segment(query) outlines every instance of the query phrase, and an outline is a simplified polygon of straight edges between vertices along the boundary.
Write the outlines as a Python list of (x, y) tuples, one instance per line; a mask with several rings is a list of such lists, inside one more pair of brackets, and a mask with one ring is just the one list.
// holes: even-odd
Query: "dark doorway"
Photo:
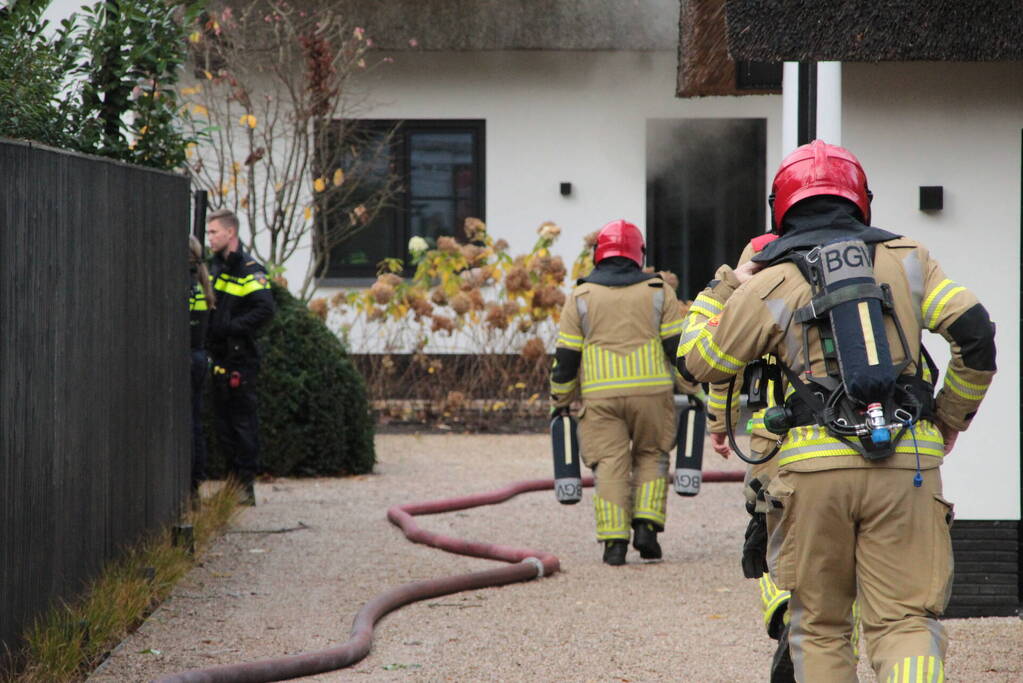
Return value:
[(749, 239), (763, 232), (766, 226), (765, 166), (766, 162), (766, 119), (653, 119), (647, 121), (647, 199), (648, 263), (660, 270), (670, 270), (678, 275), (680, 282), (678, 294), (681, 299), (693, 299), (705, 286), (721, 263), (735, 263)]

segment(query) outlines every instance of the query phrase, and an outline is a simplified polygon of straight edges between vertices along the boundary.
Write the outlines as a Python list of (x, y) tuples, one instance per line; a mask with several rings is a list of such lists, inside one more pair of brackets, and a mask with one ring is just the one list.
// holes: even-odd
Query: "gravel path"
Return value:
[[(560, 506), (551, 492), (526, 493), (499, 505), (416, 518), (421, 527), (453, 536), (550, 551), (561, 559), (562, 572), (542, 580), (457, 594), (405, 606), (379, 622), (370, 656), (346, 670), (303, 679), (313, 681), (764, 681), (774, 647), (761, 626), (755, 582), (743, 580), (737, 557), (747, 519), (741, 503), (741, 484), (705, 484), (698, 497), (684, 499), (669, 492), (668, 529), (661, 537), (666, 561), (644, 565), (631, 548), (627, 567), (613, 568), (601, 564), (601, 547), (594, 540), (591, 488), (578, 506)], [(386, 508), (395, 504), (487, 492), (517, 480), (551, 477), (547, 436), (378, 435), (376, 474), (342, 479), (284, 479), (257, 485), (258, 507), (246, 509), (165, 602), (88, 680), (98, 682), (144, 681), (169, 672), (330, 648), (347, 640), (354, 615), (370, 598), (400, 583), (492, 568), (493, 561), (457, 556), (410, 542), (386, 520)], [(947, 666), (949, 681), (1017, 682), (1023, 680), (1023, 621), (1017, 618), (946, 620), (952, 640)], [(736, 469), (742, 463), (721, 460), (708, 449), (705, 470)], [(861, 680), (874, 680), (861, 660)]]

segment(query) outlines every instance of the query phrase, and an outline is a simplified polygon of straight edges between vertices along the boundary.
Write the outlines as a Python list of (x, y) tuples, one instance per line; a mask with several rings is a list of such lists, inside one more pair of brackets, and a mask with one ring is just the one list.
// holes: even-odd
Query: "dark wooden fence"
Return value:
[(20, 631), (55, 600), (72, 598), (120, 548), (177, 517), (188, 488), (190, 428), (188, 369), (188, 272), (186, 242), (189, 226), (189, 186), (184, 177), (12, 141), (0, 141), (0, 578), (0, 642), (15, 648)]

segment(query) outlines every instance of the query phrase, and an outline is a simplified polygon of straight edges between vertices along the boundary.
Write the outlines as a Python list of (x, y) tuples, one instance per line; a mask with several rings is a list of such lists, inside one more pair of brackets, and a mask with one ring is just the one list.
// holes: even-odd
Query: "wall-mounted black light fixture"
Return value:
[(943, 209), (943, 186), (919, 186), (919, 209), (922, 211), (939, 211)]
[(572, 191), (572, 184), (569, 182), (560, 182), (560, 194), (563, 196), (569, 196)]

